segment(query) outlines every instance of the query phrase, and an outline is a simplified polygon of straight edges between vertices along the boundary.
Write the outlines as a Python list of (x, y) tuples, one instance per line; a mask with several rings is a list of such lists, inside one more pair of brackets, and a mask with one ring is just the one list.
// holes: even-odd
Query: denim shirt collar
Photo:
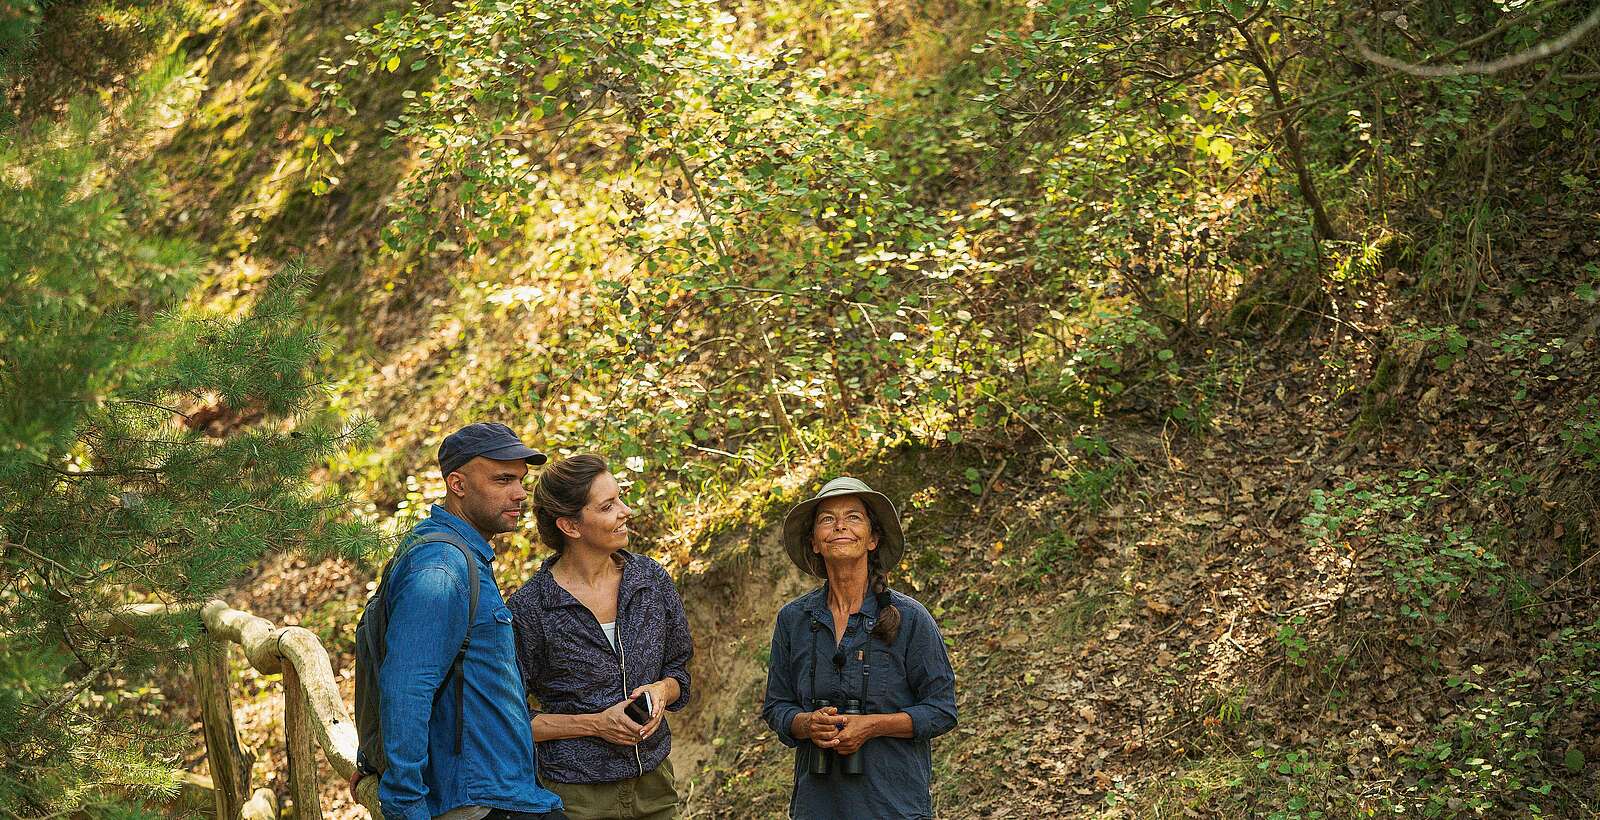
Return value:
[[(538, 584), (540, 605), (549, 610), (565, 606), (584, 606), (580, 602), (557, 583), (553, 576), (552, 566), (561, 556), (557, 554), (549, 557), (542, 562), (531, 582)], [(619, 549), (615, 554), (621, 557), (622, 576), (618, 592), (618, 611), (620, 612), (633, 593), (650, 585), (650, 581), (645, 572), (644, 562), (639, 560), (634, 554), (624, 549)]]
[(442, 505), (434, 504), (431, 509), (430, 522), (447, 528), (463, 539), (464, 543), (468, 545), (478, 557), (487, 563), (492, 564), (495, 554), (492, 545), (469, 523), (445, 509)]

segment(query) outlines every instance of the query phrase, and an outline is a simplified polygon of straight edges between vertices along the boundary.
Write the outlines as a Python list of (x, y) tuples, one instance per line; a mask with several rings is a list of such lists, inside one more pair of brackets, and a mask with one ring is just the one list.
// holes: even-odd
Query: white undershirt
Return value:
[(604, 623), (600, 625), (608, 641), (614, 650), (616, 649), (616, 624), (614, 620), (613, 622)]

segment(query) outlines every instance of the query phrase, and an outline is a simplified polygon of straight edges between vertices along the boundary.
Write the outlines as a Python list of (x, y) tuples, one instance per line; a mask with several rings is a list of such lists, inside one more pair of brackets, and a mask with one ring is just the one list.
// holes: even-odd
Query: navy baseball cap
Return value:
[(442, 476), (447, 476), (475, 457), (481, 456), (494, 460), (508, 461), (522, 459), (532, 466), (543, 465), (548, 459), (545, 454), (524, 445), (514, 432), (507, 426), (497, 423), (475, 423), (466, 426), (446, 437), (439, 447), (437, 457)]

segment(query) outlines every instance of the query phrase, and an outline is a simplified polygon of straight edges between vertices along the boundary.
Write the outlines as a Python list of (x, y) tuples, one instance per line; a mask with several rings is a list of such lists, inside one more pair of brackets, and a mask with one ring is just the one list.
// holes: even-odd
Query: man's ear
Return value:
[(466, 479), (464, 475), (458, 471), (451, 473), (445, 477), (445, 481), (448, 493), (455, 496), (460, 497), (465, 496), (465, 485)]
[(576, 518), (564, 516), (556, 518), (555, 522), (558, 529), (569, 538), (576, 539), (582, 535)]

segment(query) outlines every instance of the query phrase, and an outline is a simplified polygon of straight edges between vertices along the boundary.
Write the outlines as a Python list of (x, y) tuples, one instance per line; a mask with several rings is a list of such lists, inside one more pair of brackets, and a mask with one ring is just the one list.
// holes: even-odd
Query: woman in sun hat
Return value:
[(798, 820), (842, 819), (877, 820), (932, 818), (930, 740), (956, 726), (954, 674), (937, 623), (919, 602), (887, 587), (887, 577), (904, 553), (904, 539), (896, 509), (888, 498), (857, 479), (842, 476), (826, 483), (816, 495), (793, 508), (784, 520), (783, 543), (789, 558), (803, 571), (824, 581), (822, 586), (788, 603), (779, 612), (772, 640), (763, 717), (784, 744), (796, 748), (789, 816)]

